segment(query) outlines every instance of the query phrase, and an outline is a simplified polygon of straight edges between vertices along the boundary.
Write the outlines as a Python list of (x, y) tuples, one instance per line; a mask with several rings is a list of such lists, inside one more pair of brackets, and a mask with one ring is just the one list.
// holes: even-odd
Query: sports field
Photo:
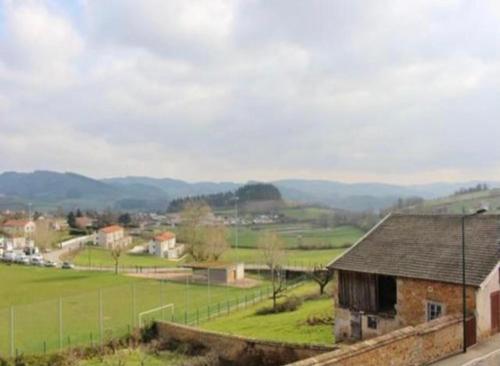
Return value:
[(168, 304), (175, 306), (143, 316), (144, 321), (161, 318), (170, 319), (181, 322), (196, 323), (201, 318), (212, 316), (218, 312), (231, 311), (232, 307), (260, 296), (267, 290), (266, 283), (257, 288), (245, 289), (214, 285), (167, 282), (144, 280), (106, 273), (80, 272), (69, 270), (38, 268), (0, 264), (0, 277), (7, 280), (0, 285), (0, 355), (8, 355), (12, 353), (40, 353), (72, 345), (94, 343), (124, 334), (139, 323), (139, 313)]

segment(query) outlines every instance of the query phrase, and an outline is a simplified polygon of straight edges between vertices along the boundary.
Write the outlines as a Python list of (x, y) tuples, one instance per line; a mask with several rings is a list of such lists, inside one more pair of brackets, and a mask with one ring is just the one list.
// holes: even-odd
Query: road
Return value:
[(496, 366), (500, 365), (500, 333), (487, 340), (469, 348), (466, 354), (462, 354), (462, 353), (432, 364), (432, 366)]

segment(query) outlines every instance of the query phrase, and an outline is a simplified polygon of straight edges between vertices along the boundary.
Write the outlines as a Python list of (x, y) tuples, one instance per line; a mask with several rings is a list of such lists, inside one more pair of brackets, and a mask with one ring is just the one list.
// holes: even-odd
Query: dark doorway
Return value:
[(476, 333), (476, 321), (475, 317), (472, 317), (466, 320), (466, 346), (469, 347), (475, 344), (476, 344), (477, 340)]
[(356, 311), (352, 311), (351, 314), (351, 337), (356, 340), (361, 340), (362, 336), (362, 317), (360, 312)]
[(382, 276), (378, 276), (377, 288), (378, 292), (378, 312), (395, 312), (395, 307), (397, 300), (397, 291), (396, 278), (391, 276), (384, 276), (380, 275)]

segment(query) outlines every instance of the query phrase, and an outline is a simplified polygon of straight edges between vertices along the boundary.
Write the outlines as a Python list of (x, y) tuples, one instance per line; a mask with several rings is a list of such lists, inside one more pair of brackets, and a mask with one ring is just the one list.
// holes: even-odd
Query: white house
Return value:
[(116, 247), (125, 247), (131, 244), (132, 240), (131, 236), (125, 236), (124, 228), (118, 225), (111, 225), (103, 228), (98, 231), (97, 240), (98, 245), (105, 248), (112, 249)]
[(184, 244), (176, 244), (176, 237), (174, 233), (167, 231), (156, 236), (149, 242), (149, 246), (148, 250), (150, 254), (170, 259), (176, 259), (182, 256), (184, 249)]
[(35, 233), (36, 229), (36, 223), (30, 220), (7, 220), (2, 226), (2, 230), (7, 234), (12, 237), (27, 237), (31, 236)]

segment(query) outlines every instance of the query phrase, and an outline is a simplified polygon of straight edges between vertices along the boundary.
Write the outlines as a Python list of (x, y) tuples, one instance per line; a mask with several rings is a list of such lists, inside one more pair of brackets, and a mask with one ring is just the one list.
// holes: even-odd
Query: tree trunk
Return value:
[(115, 273), (117, 276), (118, 272), (118, 261), (115, 261)]

